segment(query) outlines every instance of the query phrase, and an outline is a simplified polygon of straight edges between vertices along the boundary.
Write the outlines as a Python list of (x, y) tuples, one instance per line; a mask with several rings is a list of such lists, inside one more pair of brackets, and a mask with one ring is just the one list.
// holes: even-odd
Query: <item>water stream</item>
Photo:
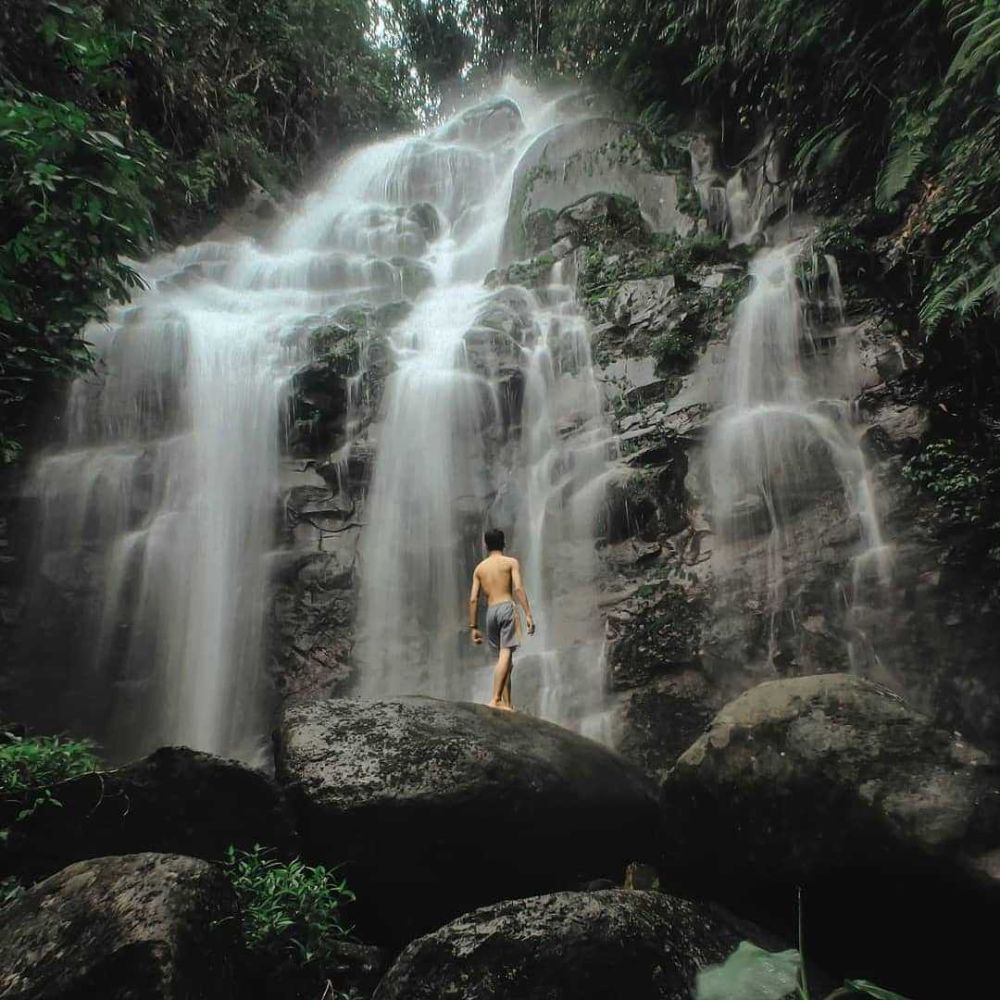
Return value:
[(888, 581), (892, 552), (883, 539), (875, 498), (850, 403), (841, 397), (845, 352), (838, 349), (838, 337), (844, 334), (843, 298), (835, 259), (812, 255), (807, 237), (760, 250), (750, 264), (751, 288), (735, 314), (723, 379), (721, 408), (707, 443), (707, 467), (715, 530), (719, 540), (715, 565), (723, 588), (748, 577), (752, 591), (763, 596), (764, 612), (770, 619), (771, 659), (775, 653), (775, 617), (794, 608), (787, 587), (786, 564), (799, 562), (806, 548), (801, 531), (817, 532), (815, 524), (803, 521), (803, 515), (834, 505), (827, 512), (828, 524), (842, 519), (856, 538), (847, 585), (841, 588), (846, 646), (853, 669), (868, 670), (875, 653), (862, 628), (866, 605)]
[[(348, 412), (346, 440), (331, 460), (345, 463), (362, 432), (377, 456), (365, 510), (358, 571), (361, 589), (356, 656), (357, 691), (371, 697), (413, 692), (482, 700), (488, 690), (487, 653), (471, 647), (463, 623), (469, 579), (487, 523), (506, 528), (511, 552), (521, 557), (540, 628), (517, 661), (514, 698), (526, 709), (599, 735), (604, 725), (601, 620), (595, 613), (593, 531), (610, 441), (591, 367), (586, 323), (571, 302), (572, 275), (555, 266), (547, 288), (485, 287), (484, 278), (499, 262), (516, 159), (539, 134), (562, 120), (555, 106), (522, 89), (481, 112), (459, 116), (429, 134), (372, 144), (344, 160), (268, 241), (201, 242), (138, 265), (149, 287), (87, 334), (98, 356), (97, 372), (75, 383), (65, 418), (66, 441), (38, 463), (28, 494), (39, 504), (39, 561), (41, 581), (86, 590), (86, 611), (65, 676), (72, 697), (97, 703), (89, 725), (118, 757), (170, 742), (253, 758), (268, 726), (263, 624), (269, 598), (268, 555), (275, 545), (283, 404), (293, 371), (310, 357), (308, 333), (350, 307), (410, 302), (413, 310), (390, 334), (394, 363), (379, 420), (365, 431)], [(37, 621), (58, 629), (57, 611), (36, 607)], [(52, 589), (39, 588), (36, 601), (47, 604)]]

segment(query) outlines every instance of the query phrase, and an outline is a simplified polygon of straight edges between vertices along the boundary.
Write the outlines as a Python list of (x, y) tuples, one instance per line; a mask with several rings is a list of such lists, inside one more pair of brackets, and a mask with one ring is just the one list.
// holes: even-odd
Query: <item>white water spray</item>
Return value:
[[(707, 459), (715, 529), (721, 543), (717, 552), (717, 566), (722, 582), (743, 571), (758, 574), (750, 582), (754, 591), (763, 595), (772, 623), (772, 656), (774, 616), (787, 605), (785, 565), (802, 541), (797, 537), (797, 515), (830, 497), (841, 498), (835, 516), (845, 515), (858, 532), (850, 592), (845, 594), (848, 655), (859, 670), (859, 649), (867, 645), (854, 614), (877, 587), (887, 582), (891, 555), (883, 540), (874, 495), (848, 402), (823, 394), (830, 375), (822, 362), (825, 339), (816, 332), (843, 322), (843, 300), (834, 259), (808, 260), (806, 243), (798, 241), (759, 252), (751, 265), (752, 288), (737, 310), (725, 371), (722, 407), (708, 442)], [(819, 269), (823, 281), (811, 284), (808, 277)], [(763, 539), (764, 558), (756, 556)]]
[[(308, 357), (309, 334), (350, 306), (374, 308), (408, 299), (414, 308), (392, 336), (396, 367), (387, 387), (381, 420), (367, 432), (377, 454), (361, 549), (361, 609), (356, 654), (359, 690), (369, 695), (423, 693), (483, 699), (489, 685), (486, 655), (471, 648), (462, 625), (469, 577), (487, 520), (507, 529), (511, 550), (521, 557), (539, 622), (538, 636), (526, 642), (515, 676), (522, 707), (594, 732), (603, 717), (602, 630), (595, 608), (593, 532), (609, 438), (591, 369), (586, 324), (570, 301), (572, 276), (555, 269), (549, 289), (485, 288), (482, 279), (498, 262), (517, 157), (540, 133), (561, 120), (554, 106), (523, 91), (475, 115), (461, 115), (429, 135), (375, 144), (350, 155), (269, 241), (206, 242), (155, 258), (141, 268), (150, 288), (88, 333), (99, 358), (98, 373), (73, 386), (66, 445), (39, 462), (29, 491), (41, 504), (40, 575), (50, 583), (87, 581), (90, 621), (75, 657), (74, 685), (97, 693), (110, 751), (121, 757), (169, 742), (253, 758), (267, 728), (263, 622), (269, 597), (268, 555), (274, 544), (282, 403), (292, 371)], [(357, 379), (348, 386), (347, 440), (330, 461), (345, 464), (358, 434)]]

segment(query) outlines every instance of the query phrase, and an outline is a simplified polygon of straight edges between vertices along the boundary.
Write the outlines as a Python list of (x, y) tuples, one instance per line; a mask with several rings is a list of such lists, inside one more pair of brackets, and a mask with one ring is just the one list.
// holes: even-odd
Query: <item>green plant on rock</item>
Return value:
[(995, 515), (994, 502), (997, 487), (1000, 483), (1000, 470), (985, 458), (976, 456), (962, 449), (951, 439), (941, 439), (930, 443), (918, 454), (909, 460), (903, 468), (904, 477), (933, 496), (942, 515), (952, 522), (973, 526), (983, 526), (996, 531), (1000, 526), (992, 522)]
[(546, 279), (555, 263), (555, 258), (549, 254), (543, 254), (528, 260), (518, 261), (511, 264), (507, 270), (506, 279), (508, 283), (530, 287), (536, 287)]
[(7, 876), (0, 880), (0, 910), (20, 897), (24, 892), (24, 888), (15, 876)]
[[(56, 736), (25, 736), (7, 732), (0, 737), (0, 795), (4, 802), (16, 808), (15, 823), (26, 819), (38, 809), (47, 805), (60, 806), (59, 800), (53, 795), (52, 786), (62, 781), (98, 770), (100, 766), (95, 744), (88, 740), (79, 740)], [(9, 828), (0, 830), (0, 841), (7, 840), (11, 832)]]
[(244, 939), (249, 949), (274, 961), (300, 965), (325, 962), (335, 956), (334, 945), (349, 938), (351, 929), (342, 922), (341, 908), (356, 898), (345, 882), (333, 871), (320, 865), (310, 866), (297, 859), (289, 862), (278, 860), (270, 849), (257, 845), (250, 852), (229, 846), (224, 861), (224, 869), (236, 892), (242, 917)]

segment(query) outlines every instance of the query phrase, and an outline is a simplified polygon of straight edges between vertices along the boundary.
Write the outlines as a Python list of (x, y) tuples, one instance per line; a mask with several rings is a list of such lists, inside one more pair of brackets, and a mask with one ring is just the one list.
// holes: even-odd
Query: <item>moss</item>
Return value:
[(528, 260), (515, 262), (506, 270), (506, 281), (511, 284), (523, 285), (529, 287), (537, 286), (541, 282), (546, 279), (555, 263), (555, 258), (549, 254), (543, 254)]
[(687, 172), (678, 172), (676, 176), (677, 192), (677, 206), (680, 211), (692, 218), (700, 218), (703, 214), (701, 203)]

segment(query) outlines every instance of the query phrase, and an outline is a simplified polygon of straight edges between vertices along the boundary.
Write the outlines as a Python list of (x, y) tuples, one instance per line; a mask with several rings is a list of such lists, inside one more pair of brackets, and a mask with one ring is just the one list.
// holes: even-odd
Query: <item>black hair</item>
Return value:
[(488, 551), (503, 551), (505, 546), (505, 539), (504, 532), (497, 528), (492, 528), (485, 531), (484, 538), (485, 545)]

